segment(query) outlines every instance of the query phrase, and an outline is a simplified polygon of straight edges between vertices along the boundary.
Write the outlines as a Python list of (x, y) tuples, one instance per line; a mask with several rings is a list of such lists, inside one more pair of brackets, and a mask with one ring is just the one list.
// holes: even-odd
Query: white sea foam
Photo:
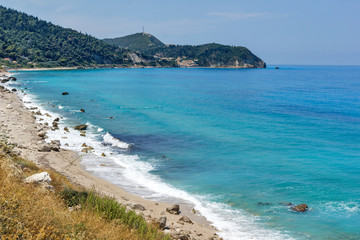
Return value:
[[(164, 200), (172, 202), (179, 202), (179, 198), (184, 203), (193, 204), (195, 209), (208, 219), (220, 232), (220, 236), (226, 239), (291, 239), (291, 237), (279, 231), (267, 229), (257, 223), (258, 217), (252, 215), (240, 210), (234, 210), (225, 204), (208, 201), (206, 196), (199, 196), (193, 195), (181, 190), (177, 189), (170, 185), (164, 182), (157, 176), (150, 174), (150, 171), (154, 169), (152, 165), (144, 162), (141, 162), (138, 156), (128, 156), (124, 155), (121, 157), (117, 156), (111, 156), (118, 165), (121, 166), (120, 172), (127, 180), (132, 182), (131, 186), (137, 186), (144, 196), (149, 199), (158, 200)], [(109, 176), (105, 177), (116, 181), (121, 181), (120, 179), (115, 180), (116, 176)], [(145, 192), (144, 189), (151, 190)]]
[(106, 133), (103, 137), (105, 143), (109, 144), (115, 147), (118, 147), (124, 149), (128, 149), (132, 146), (131, 145), (125, 142), (121, 141), (118, 139), (114, 137), (109, 133)]
[[(149, 173), (156, 168), (154, 164), (148, 162), (142, 161), (138, 155), (117, 151), (115, 147), (123, 149), (128, 149), (130, 145), (114, 137), (110, 133), (102, 134), (103, 128), (95, 126), (88, 122), (88, 129), (85, 137), (80, 136), (80, 132), (68, 126), (70, 132), (66, 132), (62, 129), (72, 121), (69, 119), (63, 118), (59, 123), (59, 130), (54, 131), (50, 130), (47, 133), (48, 141), (55, 140), (60, 140), (62, 148), (77, 151), (82, 156), (82, 162), (86, 169), (105, 179), (123, 187), (131, 193), (138, 194), (148, 199), (165, 200), (171, 202), (193, 204), (194, 208), (209, 220), (220, 231), (219, 235), (225, 239), (292, 239), (286, 233), (275, 230), (269, 229), (258, 223), (259, 218), (241, 210), (235, 210), (225, 204), (209, 201), (207, 196), (201, 196), (190, 194), (182, 190), (176, 188), (166, 183), (160, 177)], [(60, 117), (60, 115), (46, 110), (36, 98), (36, 97), (30, 94), (26, 95), (19, 93), (27, 108), (38, 107), (42, 114), (48, 113), (52, 117), (42, 116), (37, 117), (37, 121), (42, 123), (46, 122), (50, 125), (55, 117)], [(81, 153), (83, 143), (95, 149), (90, 153)], [(106, 158), (100, 155), (105, 152)]]
[(322, 206), (323, 206), (324, 209), (322, 209), (323, 212), (327, 214), (334, 214), (338, 215), (340, 214), (343, 216), (347, 216), (347, 217), (351, 216), (358, 215), (360, 214), (360, 204), (359, 202), (349, 201), (330, 201), (332, 202), (327, 202), (324, 204), (319, 205)]
[(81, 110), (77, 110), (71, 109), (70, 112), (79, 113), (81, 112)]
[(63, 106), (59, 105), (58, 107), (60, 110), (64, 108)]

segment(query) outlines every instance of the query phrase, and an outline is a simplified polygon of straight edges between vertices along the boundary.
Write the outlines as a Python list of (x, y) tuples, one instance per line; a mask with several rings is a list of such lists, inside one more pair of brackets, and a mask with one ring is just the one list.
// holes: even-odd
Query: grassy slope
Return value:
[[(125, 239), (132, 239), (136, 240), (145, 239), (171, 239), (165, 236), (152, 225), (147, 223), (143, 218), (132, 211), (125, 211), (125, 208), (112, 199), (107, 197), (102, 197), (93, 192), (78, 191), (61, 175), (53, 171), (47, 169), (52, 179), (52, 184), (55, 190), (51, 192), (33, 184), (27, 184), (23, 183), (22, 179), (33, 174), (44, 170), (37, 167), (32, 163), (16, 156), (11, 153), (11, 146), (8, 146), (4, 141), (0, 141), (0, 233), (1, 239)], [(69, 211), (68, 206), (81, 204), (80, 210), (74, 211)], [(87, 197), (76, 197), (79, 196), (84, 196), (84, 192)]]

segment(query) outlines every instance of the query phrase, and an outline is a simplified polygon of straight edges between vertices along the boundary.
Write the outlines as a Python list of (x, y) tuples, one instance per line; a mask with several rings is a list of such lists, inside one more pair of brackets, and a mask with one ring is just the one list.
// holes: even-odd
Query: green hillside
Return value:
[(189, 45), (172, 45), (155, 48), (146, 50), (143, 54), (152, 55), (156, 55), (170, 58), (186, 60), (193, 60), (198, 65), (202, 67), (221, 67), (258, 68), (262, 68), (266, 67), (266, 64), (249, 50), (244, 47), (237, 47), (229, 46), (213, 43), (207, 44), (195, 46)]
[(137, 33), (135, 34), (129, 35), (122, 37), (110, 39), (104, 39), (103, 41), (109, 44), (122, 48), (127, 48), (134, 51), (142, 51), (156, 47), (165, 46), (165, 44), (160, 41), (160, 40), (148, 33)]
[(265, 62), (252, 53), (251, 51), (244, 47), (236, 47), (223, 45), (214, 43), (195, 46), (189, 45), (166, 45), (155, 37), (149, 34), (138, 33), (123, 37), (111, 39), (104, 39), (105, 42), (119, 47), (136, 51), (140, 51), (142, 55), (148, 58), (153, 57), (158, 60), (166, 60), (173, 63), (176, 67), (218, 67), (241, 68), (265, 68), (266, 66)]
[(208, 44), (196, 46), (186, 45), (166, 45), (155, 37), (147, 33), (138, 33), (119, 38), (101, 40), (86, 34), (70, 29), (61, 27), (21, 12), (0, 6), (0, 68), (4, 67), (19, 68), (24, 67), (28, 68), (41, 67), (72, 67), (76, 66), (89, 67), (105, 67), (109, 66), (126, 67), (217, 67), (244, 68), (261, 68), (266, 67), (264, 62), (244, 47), (234, 47), (217, 44)]
[(123, 64), (125, 55), (123, 50), (107, 44), (89, 35), (81, 33), (71, 29), (67, 29), (39, 19), (35, 17), (10, 9), (0, 6), (0, 64), (15, 67), (35, 67), (80, 66), (88, 66), (100, 64)]

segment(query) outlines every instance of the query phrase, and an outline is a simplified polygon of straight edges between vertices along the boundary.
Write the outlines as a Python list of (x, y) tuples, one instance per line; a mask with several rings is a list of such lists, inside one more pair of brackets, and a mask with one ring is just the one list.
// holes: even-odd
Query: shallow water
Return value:
[[(53, 138), (61, 138), (62, 144), (69, 143), (69, 148), (80, 151), (83, 141), (95, 148), (95, 154), (84, 155), (83, 164), (95, 174), (124, 187), (130, 192), (139, 194), (151, 199), (164, 199), (168, 201), (179, 201), (179, 198), (192, 203), (222, 231), (221, 235), (227, 239), (346, 239), (360, 239), (360, 67), (344, 66), (281, 66), (278, 71), (272, 68), (264, 69), (118, 69), (22, 72), (17, 75), (19, 87), (27, 93), (24, 100), (64, 117), (63, 126), (72, 126), (86, 122), (91, 124), (86, 138), (78, 136), (77, 131), (71, 131), (65, 140), (63, 131), (48, 134)], [(302, 214), (291, 212), (284, 202), (309, 204), (310, 210)], [(66, 97), (60, 94), (65, 91), (70, 92)], [(104, 151), (106, 158), (100, 156)], [(86, 109), (84, 114), (79, 109)], [(129, 150), (127, 144), (133, 145)]]

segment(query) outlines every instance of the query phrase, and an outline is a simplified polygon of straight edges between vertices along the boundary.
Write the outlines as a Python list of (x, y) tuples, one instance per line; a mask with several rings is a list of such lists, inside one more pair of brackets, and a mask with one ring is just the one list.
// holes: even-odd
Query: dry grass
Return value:
[[(56, 193), (51, 193), (33, 184), (25, 184), (18, 178), (9, 176), (2, 165), (0, 169), (0, 233), (1, 239), (141, 239), (137, 234), (126, 226), (117, 224), (98, 217), (95, 213), (86, 210), (76, 211), (69, 211), (63, 200)], [(4, 156), (0, 156), (0, 161), (5, 162)]]
[(102, 197), (93, 192), (85, 192), (89, 198), (81, 199), (82, 207), (77, 210), (69, 211), (69, 204), (64, 197), (63, 192), (69, 190), (79, 194), (85, 191), (78, 187), (74, 187), (64, 176), (52, 170), (46, 169), (46, 171), (50, 174), (54, 188), (53, 193), (39, 186), (32, 184), (25, 184), (22, 179), (35, 173), (44, 171), (44, 169), (40, 169), (33, 163), (12, 154), (12, 148), (2, 141), (0, 141), (0, 236), (1, 240), (10, 239), (106, 239), (133, 239), (166, 240), (170, 238), (159, 231), (153, 226), (147, 223), (141, 216), (137, 215), (132, 211), (124, 211), (125, 208), (112, 199), (107, 197)]

